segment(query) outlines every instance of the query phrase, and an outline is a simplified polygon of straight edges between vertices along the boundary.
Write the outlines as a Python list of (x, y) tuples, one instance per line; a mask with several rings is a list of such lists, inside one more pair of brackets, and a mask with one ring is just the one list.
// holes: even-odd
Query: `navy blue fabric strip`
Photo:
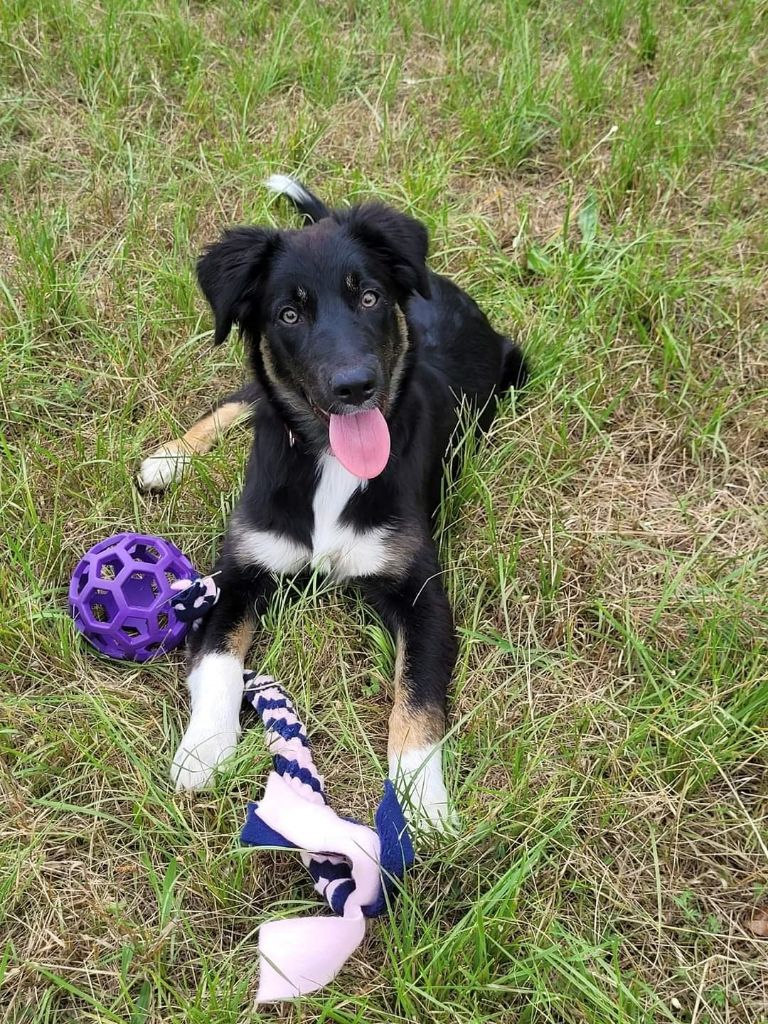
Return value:
[(260, 716), (266, 710), (282, 709), (293, 711), (293, 707), (287, 699), (276, 699), (259, 696), (254, 706), (255, 709)]
[(291, 849), (296, 849), (295, 845), (267, 825), (258, 815), (258, 805), (253, 802), (249, 802), (246, 821), (241, 831), (240, 839), (243, 844), (258, 847), (281, 847)]
[(386, 910), (386, 897), (392, 894), (397, 884), (403, 877), (406, 869), (412, 866), (414, 859), (414, 851), (404, 816), (390, 779), (386, 780), (384, 786), (384, 792), (375, 816), (376, 830), (380, 838), (382, 887), (376, 900), (360, 909), (367, 918), (377, 916)]
[(326, 899), (333, 912), (339, 916), (343, 915), (346, 901), (355, 888), (354, 880), (350, 880), (341, 884), (330, 894), (330, 900), (326, 894)]
[(264, 721), (265, 729), (277, 732), (283, 739), (287, 740), (299, 738), (303, 746), (309, 746), (308, 740), (302, 732), (302, 724), (299, 722), (289, 724), (283, 719), (272, 718)]
[(281, 755), (274, 756), (274, 767), (278, 774), (283, 775), (288, 775), (307, 785), (314, 791), (324, 796), (321, 784), (317, 778), (307, 769), (299, 765), (296, 760), (290, 760)]
[(313, 855), (308, 868), (315, 883), (319, 882), (321, 878), (327, 882), (347, 878), (351, 878), (351, 868), (348, 862), (333, 863), (332, 861), (325, 859), (319, 859)]

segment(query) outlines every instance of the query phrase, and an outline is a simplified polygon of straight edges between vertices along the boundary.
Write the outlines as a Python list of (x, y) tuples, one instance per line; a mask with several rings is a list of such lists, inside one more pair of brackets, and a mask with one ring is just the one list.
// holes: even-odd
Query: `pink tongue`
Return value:
[(350, 473), (363, 479), (370, 479), (379, 475), (385, 469), (390, 453), (390, 437), (387, 423), (378, 408), (349, 415), (339, 415), (331, 414), (329, 430), (330, 447), (333, 454)]

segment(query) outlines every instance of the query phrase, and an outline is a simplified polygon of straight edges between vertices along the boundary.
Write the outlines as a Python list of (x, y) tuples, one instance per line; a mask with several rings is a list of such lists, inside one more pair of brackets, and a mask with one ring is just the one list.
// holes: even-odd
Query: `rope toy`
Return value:
[(179, 593), (171, 602), (171, 606), (175, 613), (176, 619), (190, 627), (193, 632), (198, 630), (203, 619), (218, 601), (220, 595), (220, 591), (213, 576), (177, 580), (171, 584), (171, 589)]
[[(375, 829), (339, 815), (329, 806), (323, 780), (314, 763), (306, 730), (285, 690), (272, 678), (249, 671), (244, 674), (244, 700), (264, 723), (266, 747), (273, 756), (273, 766), (261, 801), (249, 803), (240, 842), (253, 847), (298, 850), (315, 886), (334, 916), (299, 917), (268, 922), (259, 927), (259, 984), (256, 1003), (276, 1002), (315, 992), (330, 982), (364, 940), (367, 918), (378, 916), (387, 909), (388, 899), (414, 860), (414, 851), (403, 812), (390, 780), (385, 781), (383, 795), (375, 814)], [(212, 576), (174, 583), (179, 594), (172, 603), (177, 618), (196, 627), (218, 598), (218, 588)]]
[(264, 923), (259, 930), (260, 981), (257, 996), (258, 1003), (288, 999), (314, 992), (330, 982), (362, 942), (368, 917), (378, 916), (387, 908), (387, 898), (415, 857), (404, 816), (390, 781), (385, 782), (383, 796), (375, 815), (375, 829), (339, 815), (328, 805), (323, 781), (314, 764), (306, 731), (285, 691), (270, 677), (245, 674), (245, 698), (263, 722), (267, 747), (275, 761), (260, 802), (250, 802), (240, 841), (259, 848), (280, 847), (298, 850), (316, 888), (335, 916), (300, 917)]

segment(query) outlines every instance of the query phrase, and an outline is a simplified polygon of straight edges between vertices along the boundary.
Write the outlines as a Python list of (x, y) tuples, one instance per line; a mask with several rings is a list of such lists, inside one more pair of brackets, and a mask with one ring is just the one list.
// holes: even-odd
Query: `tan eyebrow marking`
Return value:
[(346, 286), (351, 290), (355, 290), (356, 284), (354, 276), (352, 273), (348, 273), (345, 279)]

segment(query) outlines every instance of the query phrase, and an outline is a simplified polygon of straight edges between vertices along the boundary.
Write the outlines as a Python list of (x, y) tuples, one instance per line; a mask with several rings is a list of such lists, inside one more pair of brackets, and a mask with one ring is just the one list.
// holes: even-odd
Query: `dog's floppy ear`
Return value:
[(200, 287), (213, 311), (215, 319), (214, 344), (220, 344), (227, 338), (234, 323), (242, 324), (242, 318), (246, 309), (245, 302), (247, 298), (252, 299), (259, 279), (264, 273), (278, 240), (279, 232), (269, 228), (237, 227), (225, 232), (221, 239), (207, 248), (197, 261), (197, 276)]
[(341, 224), (345, 224), (350, 233), (375, 254), (377, 258), (387, 266), (395, 282), (405, 295), (417, 292), (426, 298), (430, 296), (429, 279), (426, 263), (429, 239), (426, 227), (418, 221), (385, 205), (377, 203), (367, 203), (335, 215)]

